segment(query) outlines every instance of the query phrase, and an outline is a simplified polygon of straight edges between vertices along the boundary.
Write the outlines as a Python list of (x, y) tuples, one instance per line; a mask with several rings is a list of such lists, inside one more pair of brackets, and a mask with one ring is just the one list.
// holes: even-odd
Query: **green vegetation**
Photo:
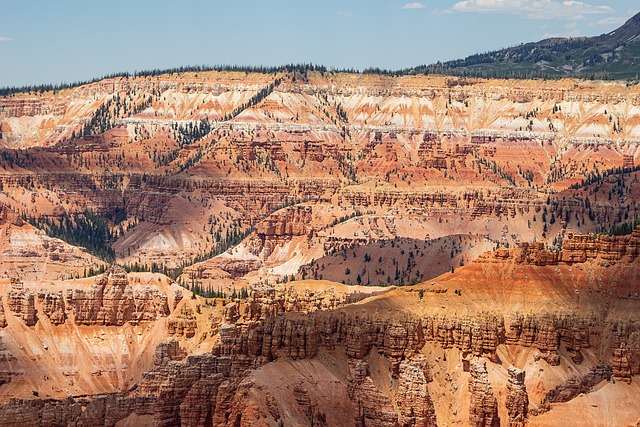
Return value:
[(102, 216), (87, 210), (82, 213), (78, 213), (70, 215), (66, 213), (57, 219), (53, 219), (46, 217), (36, 217), (22, 218), (36, 227), (44, 230), (49, 236), (63, 240), (72, 245), (84, 247), (92, 254), (108, 262), (113, 262), (115, 259), (115, 251), (110, 245), (115, 238), (108, 221)]
[(89, 122), (84, 125), (81, 136), (95, 135), (100, 134), (114, 127), (119, 118), (137, 114), (147, 108), (152, 103), (153, 99), (152, 94), (142, 101), (135, 102), (128, 94), (123, 100), (118, 92), (110, 98), (95, 111)]
[(628, 235), (632, 233), (640, 224), (640, 216), (631, 221), (613, 225), (610, 229), (608, 234), (615, 236), (619, 236)]

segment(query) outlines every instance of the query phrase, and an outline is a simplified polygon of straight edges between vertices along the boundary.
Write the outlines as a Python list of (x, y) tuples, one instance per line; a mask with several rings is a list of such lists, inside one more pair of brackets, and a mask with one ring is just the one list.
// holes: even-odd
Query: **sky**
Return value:
[(292, 63), (312, 63), (334, 68), (364, 69), (370, 67), (397, 69), (459, 58), (554, 36), (594, 36), (612, 31), (640, 10), (637, 0), (423, 0), (419, 2), (403, 0), (181, 0), (0, 0), (0, 87), (87, 80), (116, 72), (169, 68), (185, 65), (280, 65)]

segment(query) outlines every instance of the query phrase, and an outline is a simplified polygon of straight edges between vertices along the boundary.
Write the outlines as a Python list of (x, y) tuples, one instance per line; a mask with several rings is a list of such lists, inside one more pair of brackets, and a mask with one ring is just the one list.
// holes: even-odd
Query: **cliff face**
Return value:
[(8, 304), (9, 308), (14, 315), (19, 318), (28, 326), (35, 326), (37, 321), (35, 305), (35, 294), (31, 292), (25, 292), (24, 287), (19, 283), (14, 283), (8, 294)]
[(470, 408), (470, 417), (469, 421), (472, 426), (483, 427), (500, 427), (500, 419), (498, 415), (497, 401), (493, 393), (493, 390), (489, 382), (485, 363), (479, 360), (473, 360), (471, 363), (469, 383), (469, 391), (471, 395)]
[(168, 300), (166, 295), (146, 289), (134, 292), (127, 279), (126, 271), (118, 267), (113, 267), (98, 279), (95, 284), (87, 291), (75, 289), (72, 294), (68, 294), (68, 304), (73, 308), (75, 323), (81, 325), (107, 325), (120, 326), (127, 322), (134, 324), (152, 321), (161, 316), (165, 316), (169, 314)]
[(529, 401), (525, 383), (525, 372), (512, 366), (508, 368), (509, 377), (507, 387), (507, 395), (506, 406), (508, 410), (510, 427), (525, 427), (528, 411)]
[(430, 382), (430, 374), (427, 359), (423, 356), (417, 356), (401, 363), (399, 371), (398, 389), (395, 399), (399, 409), (399, 416), (398, 420), (401, 425), (420, 427), (433, 427), (437, 425), (434, 406), (430, 397), (428, 387), (428, 382)]
[(545, 249), (543, 243), (532, 244), (523, 242), (516, 250), (503, 249), (487, 255), (488, 258), (513, 259), (519, 264), (535, 265), (539, 266), (556, 265), (560, 263), (569, 264), (584, 263), (590, 261), (596, 261), (605, 265), (612, 265), (620, 261), (631, 263), (640, 256), (640, 227), (628, 235), (624, 236), (594, 235), (596, 234), (581, 235), (569, 233), (562, 243), (562, 250), (558, 252), (552, 252)]
[(22, 280), (68, 278), (74, 275), (82, 275), (88, 266), (95, 268), (105, 264), (82, 248), (73, 246), (59, 239), (49, 237), (42, 231), (25, 222), (7, 207), (4, 203), (0, 202), (0, 245), (0, 274)]
[[(43, 420), (64, 424), (72, 422), (81, 425), (112, 425), (121, 420), (131, 422), (144, 420), (162, 426), (232, 425), (263, 419), (266, 425), (275, 425), (294, 408), (297, 419), (316, 425), (331, 425), (335, 422), (353, 422), (357, 425), (396, 426), (438, 426), (437, 412), (447, 405), (437, 390), (444, 372), (449, 381), (460, 373), (443, 371), (439, 360), (423, 353), (426, 343), (432, 343), (470, 366), (469, 372), (459, 378), (468, 382), (469, 423), (473, 425), (500, 426), (499, 409), (503, 404), (507, 425), (522, 426), (529, 418), (550, 411), (549, 403), (568, 402), (615, 375), (630, 378), (633, 357), (629, 357), (636, 349), (637, 325), (631, 323), (599, 322), (595, 319), (575, 316), (507, 316), (485, 313), (480, 315), (452, 316), (390, 317), (370, 309), (352, 310), (348, 305), (333, 311), (315, 310), (317, 300), (309, 297), (304, 305), (282, 303), (295, 295), (290, 287), (286, 292), (254, 292), (252, 297), (240, 304), (229, 302), (219, 316), (227, 321), (216, 327), (217, 336), (210, 352), (190, 356), (183, 346), (194, 335), (186, 331), (199, 329), (199, 316), (209, 317), (213, 314), (197, 314), (182, 301), (168, 319), (168, 332), (177, 338), (156, 345), (150, 368), (131, 391), (98, 397), (61, 400), (13, 400), (0, 407), (0, 422), (9, 425), (18, 422), (46, 425)], [(555, 361), (562, 357), (560, 347), (566, 348), (572, 356), (609, 342), (613, 369), (606, 364), (594, 367), (583, 376), (571, 378), (548, 392), (539, 407), (530, 410), (524, 371), (513, 367), (503, 372), (508, 381), (497, 380), (486, 367), (488, 360), (494, 370), (502, 369), (498, 352), (505, 358), (534, 346), (533, 364), (539, 355), (550, 363), (544, 367), (553, 371)], [(327, 360), (329, 364), (346, 362), (347, 371), (342, 383), (336, 379), (336, 387), (349, 398), (340, 417), (327, 411), (321, 392), (310, 388), (309, 361)], [(268, 366), (277, 366), (292, 375), (289, 398), (276, 388), (267, 388), (257, 375)], [(117, 269), (112, 269), (96, 280), (102, 286), (131, 286), (130, 280)], [(50, 293), (48, 297), (37, 296), (38, 305), (53, 313), (60, 312), (59, 294)], [(120, 319), (128, 318), (131, 325), (137, 324), (139, 316), (124, 317), (116, 312), (99, 326), (117, 327)], [(91, 414), (79, 411), (80, 406), (96, 410)], [(625, 359), (614, 349), (626, 348)], [(309, 307), (308, 313), (299, 313), (300, 307)], [(157, 323), (163, 315), (153, 311)], [(497, 399), (496, 385), (503, 398)], [(104, 307), (109, 307), (109, 300), (103, 300)], [(386, 381), (396, 384), (391, 388)]]
[(113, 267), (96, 279), (96, 283), (87, 291), (81, 289), (67, 290), (65, 294), (61, 291), (53, 293), (43, 289), (36, 293), (25, 290), (24, 286), (18, 282), (13, 283), (10, 290), (7, 294), (9, 308), (15, 316), (20, 318), (28, 326), (34, 326), (38, 320), (38, 309), (36, 309), (36, 300), (39, 304), (41, 311), (53, 325), (65, 324), (69, 310), (73, 315), (73, 322), (77, 325), (91, 325), (120, 326), (127, 322), (135, 325), (142, 322), (150, 322), (169, 314), (169, 310), (167, 296), (155, 290), (148, 288), (134, 290), (127, 278), (126, 272), (118, 267)]

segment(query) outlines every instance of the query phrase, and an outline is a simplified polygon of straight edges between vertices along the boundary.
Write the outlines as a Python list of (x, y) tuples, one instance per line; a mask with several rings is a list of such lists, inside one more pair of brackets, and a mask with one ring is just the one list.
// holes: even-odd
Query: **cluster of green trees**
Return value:
[(249, 296), (249, 291), (247, 287), (243, 287), (239, 290), (234, 289), (231, 293), (224, 292), (221, 287), (215, 289), (210, 286), (204, 286), (194, 280), (190, 285), (186, 286), (185, 287), (195, 294), (205, 298), (211, 298), (234, 299), (238, 298), (243, 299), (247, 299)]
[(252, 97), (245, 103), (239, 106), (230, 113), (224, 116), (223, 121), (227, 121), (230, 120), (238, 115), (243, 111), (251, 107), (256, 105), (271, 94), (276, 87), (282, 82), (282, 78), (277, 78), (271, 83), (262, 89)]
[(616, 236), (620, 236), (627, 235), (631, 234), (640, 224), (640, 217), (636, 217), (633, 221), (626, 222), (619, 224), (614, 224), (610, 229), (608, 234)]
[(189, 145), (209, 134), (211, 130), (211, 122), (207, 119), (203, 119), (198, 122), (178, 123), (174, 123), (172, 127), (176, 141), (180, 146)]
[(217, 242), (213, 249), (205, 253), (198, 255), (190, 260), (182, 261), (178, 267), (169, 267), (162, 263), (152, 262), (151, 264), (135, 262), (131, 264), (124, 265), (123, 268), (128, 272), (145, 272), (160, 273), (165, 275), (173, 280), (175, 280), (182, 275), (184, 268), (211, 258), (224, 252), (240, 243), (245, 238), (254, 230), (250, 228), (244, 231), (234, 228), (226, 233), (224, 239), (219, 231), (215, 233), (213, 240)]
[[(123, 100), (118, 92), (116, 95), (110, 98), (95, 111), (89, 122), (84, 125), (80, 136), (96, 135), (104, 132), (114, 127), (119, 118), (137, 114), (150, 106), (153, 100), (152, 94), (145, 99), (137, 103), (127, 95)], [(74, 131), (72, 138), (73, 140), (76, 136)]]
[(59, 218), (53, 219), (46, 217), (24, 217), (23, 219), (27, 221), (36, 227), (42, 229), (51, 237), (58, 238), (72, 245), (84, 247), (92, 254), (108, 262), (113, 262), (115, 259), (115, 250), (110, 246), (115, 237), (107, 220), (102, 216), (88, 210), (70, 215), (66, 213)]
[(607, 177), (614, 175), (622, 175), (634, 172), (640, 171), (640, 165), (637, 165), (631, 168), (624, 168), (618, 167), (606, 170), (601, 173), (596, 166), (593, 171), (588, 174), (588, 176), (579, 183), (573, 184), (569, 188), (574, 190), (579, 189), (595, 184), (602, 185)]
[[(509, 174), (504, 171), (499, 167), (495, 161), (491, 161), (483, 157), (476, 155), (474, 155), (479, 164), (490, 170), (495, 174), (499, 176), (508, 182), (513, 186), (516, 186), (515, 181), (513, 177)], [(481, 167), (478, 172), (482, 173)]]
[[(136, 71), (132, 73), (126, 72), (113, 73), (89, 80), (73, 82), (69, 83), (63, 82), (55, 84), (30, 85), (6, 87), (0, 88), (0, 96), (8, 96), (17, 93), (27, 92), (32, 93), (56, 92), (65, 89), (73, 88), (111, 78), (152, 77), (167, 74), (172, 74), (190, 72), (199, 72), (216, 71), (256, 73), (265, 74), (274, 74), (280, 72), (291, 72), (296, 71), (300, 72), (317, 71), (322, 73), (327, 72), (327, 67), (308, 63), (310, 64), (289, 64), (281, 66), (254, 66), (232, 65), (225, 64), (212, 66), (204, 65), (199, 65), (185, 66), (162, 69), (156, 69)], [(358, 72), (355, 70), (335, 69), (336, 72)]]

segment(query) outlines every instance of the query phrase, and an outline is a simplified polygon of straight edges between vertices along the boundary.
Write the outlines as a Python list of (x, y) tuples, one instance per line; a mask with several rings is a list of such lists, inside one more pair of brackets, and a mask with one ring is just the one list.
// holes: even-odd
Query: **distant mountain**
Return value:
[(491, 77), (557, 77), (570, 76), (606, 79), (637, 79), (640, 72), (640, 13), (630, 19), (621, 27), (609, 33), (594, 37), (564, 38), (551, 38), (491, 52), (472, 55), (467, 58), (424, 66), (416, 67), (415, 72)]

